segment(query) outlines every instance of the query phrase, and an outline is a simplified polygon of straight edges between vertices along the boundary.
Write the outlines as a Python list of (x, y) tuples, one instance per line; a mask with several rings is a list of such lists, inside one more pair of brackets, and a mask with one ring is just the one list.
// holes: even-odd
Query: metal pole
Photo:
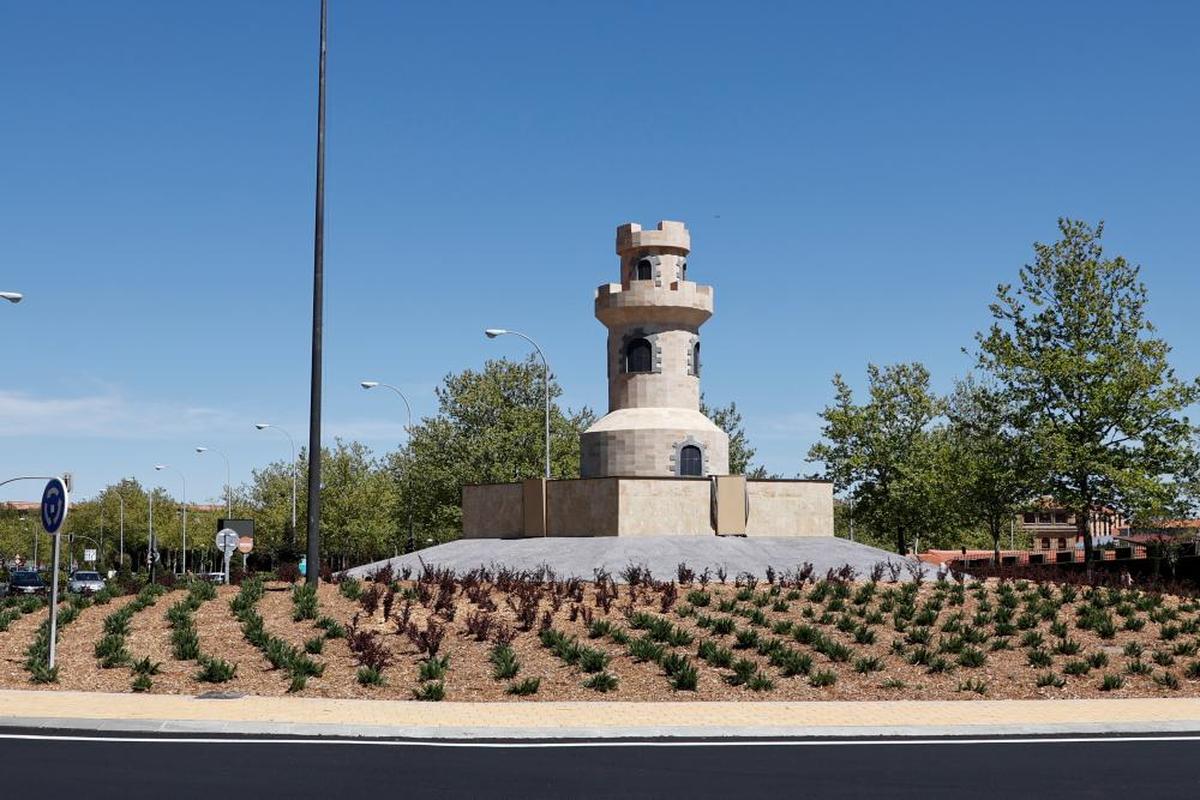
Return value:
[(550, 368), (544, 352), (540, 347), (531, 337), (518, 331), (502, 329), (490, 329), (484, 332), (490, 338), (500, 335), (515, 335), (525, 340), (531, 344), (543, 362), (544, 387), (545, 391), (545, 459), (544, 476), (548, 481), (551, 477), (550, 446)]
[(61, 533), (54, 534), (53, 563), (51, 582), (51, 599), (48, 666), (51, 670), (55, 667), (56, 653), (57, 622), (58, 584), (58, 573), (60, 554)]
[(154, 554), (155, 548), (153, 524), (153, 492), (148, 490), (149, 512), (148, 539), (148, 552), (147, 557), (151, 584), (155, 583), (155, 561)]
[(320, 21), (315, 213), (314, 222), (314, 265), (309, 444), (308, 499), (308, 520), (306, 562), (306, 584), (316, 587), (320, 570), (320, 502), (322, 351), (323, 305), (324, 204), (327, 26), (327, 0), (321, 0)]
[[(411, 462), (405, 471), (406, 498), (410, 552), (416, 552), (411, 491)], [(378, 385), (390, 389), (400, 397), (404, 403), (407, 415), (407, 425), (406, 432), (411, 446), (411, 435), (413, 428), (411, 406), (406, 396), (398, 387), (385, 383), (379, 383)], [(364, 388), (368, 388), (374, 383), (370, 382), (363, 382)]]
[(118, 570), (123, 569), (124, 565), (124, 503), (122, 494), (118, 494), (120, 509), (119, 563)]
[(186, 487), (186, 481), (181, 472), (181, 479), (183, 483), (182, 538), (182, 564), (181, 575), (187, 575), (187, 510)]

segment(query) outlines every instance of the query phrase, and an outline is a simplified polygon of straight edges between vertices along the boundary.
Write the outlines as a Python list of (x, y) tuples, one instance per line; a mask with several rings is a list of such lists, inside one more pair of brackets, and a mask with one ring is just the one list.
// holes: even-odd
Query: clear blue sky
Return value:
[[(1153, 319), (1175, 347), (1174, 361), (1184, 375), (1200, 373), (1200, 345), (1195, 334), (1200, 170), (1200, 11), (1191, 3), (483, 3), (409, 3), (333, 0), (330, 20), (325, 431), (387, 450), (402, 439), (402, 408), (395, 398), (358, 389), (362, 377), (395, 382), (410, 393), (419, 414), (434, 411), (433, 388), (446, 372), (525, 352), (517, 339), (484, 340), (484, 326), (517, 327), (544, 342), (570, 404), (604, 410), (603, 328), (592, 317), (592, 291), (617, 276), (613, 229), (624, 221), (686, 220), (693, 234), (690, 276), (717, 287), (717, 313), (705, 329), (704, 391), (712, 402), (738, 401), (761, 462), (786, 475), (802, 471), (835, 370), (861, 386), (867, 361), (923, 360), (943, 389), (972, 365), (965, 354), (997, 283), (1013, 279), (1035, 240), (1053, 238), (1058, 215), (1107, 220), (1107, 246), (1143, 264)], [(198, 443), (227, 450), (238, 483), (252, 466), (286, 455), (286, 440), (251, 428), (263, 418), (306, 438), (317, 2), (67, 2), (6, 4), (1, 29), (0, 289), (26, 292), (25, 304), (0, 307), (0, 474), (73, 470), (84, 496), (126, 474), (176, 490), (177, 478), (153, 473), (154, 462), (176, 463), (189, 477), (189, 500), (216, 497), (224, 478), (220, 459), (194, 455)], [(7, 489), (0, 499), (32, 497), (36, 488)]]

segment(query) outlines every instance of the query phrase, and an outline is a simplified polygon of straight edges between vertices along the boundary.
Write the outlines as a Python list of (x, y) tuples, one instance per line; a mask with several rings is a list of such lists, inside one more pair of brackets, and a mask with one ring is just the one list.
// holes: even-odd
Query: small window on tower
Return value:
[(637, 263), (635, 280), (653, 280), (653, 265), (649, 259), (642, 259)]
[(680, 280), (686, 280), (687, 272), (687, 263), (685, 259), (680, 262)]
[(692, 374), (699, 377), (701, 365), (700, 354), (700, 343), (696, 342), (693, 346), (692, 353)]
[(627, 346), (625, 355), (626, 361), (626, 373), (648, 373), (653, 371), (653, 348), (649, 341), (644, 338), (633, 339)]
[(680, 461), (679, 474), (682, 476), (702, 476), (703, 464), (702, 452), (699, 447), (692, 445), (685, 445), (680, 451)]

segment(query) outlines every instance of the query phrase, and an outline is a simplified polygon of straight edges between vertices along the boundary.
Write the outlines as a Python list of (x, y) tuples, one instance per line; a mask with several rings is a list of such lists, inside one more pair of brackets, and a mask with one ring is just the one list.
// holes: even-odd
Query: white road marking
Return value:
[(363, 739), (218, 738), (214, 737), (195, 738), (172, 736), (137, 737), (40, 734), (9, 734), (0, 734), (0, 740), (120, 743), (128, 744), (345, 745), (395, 747), (486, 748), (501, 749), (575, 748), (594, 747), (819, 747), (842, 746), (932, 746), (996, 744), (1039, 744), (1136, 743), (1200, 741), (1200, 735), (1117, 735), (1105, 736), (994, 738), (948, 739), (867, 739), (697, 740), (686, 741), (660, 740), (609, 740), (558, 742), (486, 741), (398, 740)]

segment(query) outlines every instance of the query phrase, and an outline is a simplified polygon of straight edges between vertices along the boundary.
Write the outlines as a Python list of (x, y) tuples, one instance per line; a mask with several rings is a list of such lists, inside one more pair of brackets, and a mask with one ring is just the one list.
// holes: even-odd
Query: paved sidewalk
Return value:
[(191, 696), (0, 690), (0, 728), (25, 727), (100, 731), (411, 738), (422, 739), (541, 739), (683, 737), (799, 737), (992, 735), (1200, 731), (1200, 699), (1043, 700), (1039, 701), (722, 702), (640, 703), (620, 702), (580, 702), (438, 703), (251, 696), (229, 699), (203, 699)]

